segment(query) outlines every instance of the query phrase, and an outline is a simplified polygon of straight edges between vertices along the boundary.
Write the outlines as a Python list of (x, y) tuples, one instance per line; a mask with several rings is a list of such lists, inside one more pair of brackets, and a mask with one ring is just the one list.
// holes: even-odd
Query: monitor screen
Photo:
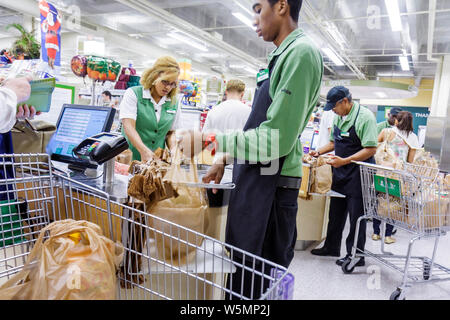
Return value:
[(75, 158), (72, 153), (73, 149), (81, 143), (85, 139), (103, 132), (109, 132), (111, 128), (115, 113), (115, 109), (109, 107), (91, 106), (68, 105), (64, 105), (61, 111), (57, 124), (57, 129), (50, 141), (47, 147), (47, 151), (53, 160), (69, 163), (82, 167), (96, 167), (88, 162)]

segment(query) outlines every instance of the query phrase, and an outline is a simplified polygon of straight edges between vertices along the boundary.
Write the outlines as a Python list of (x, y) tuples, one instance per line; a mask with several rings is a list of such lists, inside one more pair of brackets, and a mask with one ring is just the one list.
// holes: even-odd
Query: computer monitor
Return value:
[(82, 170), (88, 168), (96, 168), (97, 166), (90, 163), (88, 161), (75, 158), (72, 151), (77, 146), (85, 139), (103, 132), (109, 132), (112, 126), (116, 110), (110, 107), (92, 106), (65, 104), (62, 109), (57, 122), (57, 128), (55, 133), (52, 137), (47, 147), (47, 153), (51, 155), (52, 160), (69, 163), (70, 168)]

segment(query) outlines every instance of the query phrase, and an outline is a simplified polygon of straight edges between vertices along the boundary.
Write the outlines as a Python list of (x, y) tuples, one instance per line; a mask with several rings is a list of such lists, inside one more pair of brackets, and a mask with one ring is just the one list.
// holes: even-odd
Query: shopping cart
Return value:
[[(365, 215), (359, 218), (357, 223), (355, 240), (351, 259), (342, 265), (343, 273), (352, 273), (360, 257), (370, 257), (376, 259), (382, 264), (403, 274), (402, 284), (390, 295), (390, 300), (397, 300), (404, 299), (407, 291), (413, 284), (434, 282), (450, 280), (450, 269), (435, 262), (436, 254), (440, 237), (444, 236), (450, 228), (449, 198), (448, 192), (439, 178), (443, 174), (437, 169), (424, 167), (406, 163), (401, 170), (360, 162), (356, 162), (360, 167)], [(361, 220), (370, 218), (381, 220), (381, 254), (375, 254), (366, 250), (362, 251), (356, 247)], [(400, 229), (407, 231), (411, 236), (406, 255), (396, 255), (385, 251), (384, 242), (386, 224), (390, 224)], [(431, 258), (423, 256), (412, 256), (412, 249), (415, 241), (426, 238), (435, 238), (434, 247)]]
[[(232, 299), (251, 300), (258, 299), (283, 300), (292, 299), (294, 279), (283, 267), (205, 235), (185, 228), (147, 213), (143, 204), (138, 203), (122, 204), (111, 200), (110, 195), (76, 181), (65, 175), (55, 171), (47, 155), (19, 155), (0, 155), (0, 200), (1, 221), (0, 226), (0, 285), (23, 268), (28, 256), (42, 229), (53, 221), (68, 219), (91, 221), (99, 225), (105, 235), (114, 241), (120, 241), (125, 249), (124, 259), (117, 276), (117, 299), (145, 300), (150, 299), (166, 299), (211, 300)], [(158, 252), (157, 246), (170, 245), (169, 250), (185, 251), (189, 253), (189, 259), (184, 260), (176, 256), (167, 259)]]

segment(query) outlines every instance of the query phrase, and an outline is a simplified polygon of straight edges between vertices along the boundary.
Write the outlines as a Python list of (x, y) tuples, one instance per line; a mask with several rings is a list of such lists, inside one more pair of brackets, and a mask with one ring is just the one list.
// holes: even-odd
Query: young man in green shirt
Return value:
[[(323, 71), (323, 61), (319, 50), (298, 26), (298, 21), (302, 0), (256, 0), (254, 5), (256, 32), (266, 41), (273, 42), (277, 47), (269, 56), (269, 69), (261, 73), (250, 116), (243, 131), (239, 131), (213, 136), (203, 135), (197, 132), (192, 132), (183, 136), (181, 144), (185, 154), (196, 153), (195, 144), (214, 142), (217, 151), (226, 153), (234, 159), (233, 182), (237, 185), (230, 197), (226, 231), (226, 243), (281, 265), (288, 267), (294, 255), (294, 248), (297, 236), (296, 231), (297, 201), (302, 173), (302, 147), (299, 137), (305, 128), (319, 98)], [(242, 288), (248, 298), (257, 299), (264, 289), (259, 287), (262, 280), (254, 279), (253, 296), (249, 296), (252, 280), (235, 273), (231, 279), (233, 291), (238, 292)], [(220, 182), (224, 171), (224, 163), (214, 165), (204, 179), (205, 184), (211, 181)], [(234, 251), (232, 259), (242, 264), (242, 256)], [(271, 270), (262, 270), (267, 274)], [(240, 285), (243, 280), (244, 288)]]
[[(358, 218), (364, 214), (360, 170), (359, 166), (351, 161), (362, 161), (370, 163), (375, 163), (374, 157), (378, 142), (375, 116), (370, 110), (362, 106), (357, 102), (352, 100), (352, 96), (347, 88), (340, 86), (331, 89), (327, 96), (327, 103), (324, 110), (332, 110), (338, 115), (334, 121), (329, 143), (318, 150), (310, 153), (314, 156), (319, 156), (335, 150), (335, 156), (331, 156), (327, 163), (333, 166), (333, 175), (332, 190), (347, 196), (343, 198), (332, 197), (330, 204), (329, 221), (325, 243), (322, 248), (312, 250), (311, 254), (322, 256), (340, 256), (342, 234), (347, 218), (347, 212), (350, 216), (350, 230), (346, 240), (347, 253), (345, 257), (336, 261), (338, 265), (349, 263), (354, 242)], [(364, 251), (366, 236), (366, 220), (361, 220), (357, 243), (357, 249)], [(352, 262), (357, 266), (365, 265), (364, 257)]]

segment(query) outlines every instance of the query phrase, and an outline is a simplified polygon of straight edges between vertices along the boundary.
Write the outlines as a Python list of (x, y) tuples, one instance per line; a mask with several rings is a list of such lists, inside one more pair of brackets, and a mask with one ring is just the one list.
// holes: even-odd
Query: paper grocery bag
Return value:
[[(158, 259), (163, 260), (167, 263), (178, 266), (188, 263), (194, 259), (196, 247), (201, 245), (204, 239), (203, 234), (205, 234), (208, 227), (208, 205), (204, 189), (189, 187), (179, 183), (183, 182), (188, 183), (199, 183), (196, 166), (192, 159), (189, 170), (182, 169), (178, 161), (175, 160), (163, 180), (172, 182), (177, 187), (178, 197), (172, 198), (158, 202), (147, 211), (152, 215), (172, 223), (150, 217), (150, 224), (155, 230), (153, 233), (158, 251)], [(200, 234), (197, 234), (189, 230), (192, 230)]]
[[(116, 298), (116, 272), (123, 258), (123, 246), (119, 243), (115, 243), (102, 235), (101, 229), (98, 225), (85, 221), (64, 220), (52, 223), (42, 230), (22, 270), (15, 275), (0, 287), (0, 300), (110, 300)], [(44, 241), (48, 231), (49, 237)]]
[(325, 194), (329, 192), (331, 190), (332, 182), (332, 169), (330, 165), (325, 164), (314, 168), (314, 180), (313, 185), (314, 187), (312, 192), (321, 194)]

